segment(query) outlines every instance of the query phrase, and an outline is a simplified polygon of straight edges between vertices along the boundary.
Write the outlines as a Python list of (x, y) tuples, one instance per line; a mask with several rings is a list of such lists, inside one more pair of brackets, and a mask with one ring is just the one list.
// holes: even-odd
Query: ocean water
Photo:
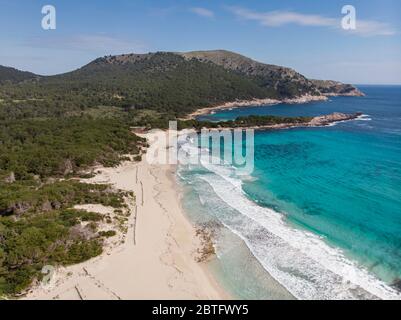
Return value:
[[(179, 165), (177, 173), (185, 191), (183, 204), (190, 217), (195, 223), (207, 225), (215, 231), (217, 258), (212, 267), (223, 285), (236, 297), (256, 299), (294, 298), (303, 299), (401, 299), (401, 293), (395, 284), (401, 277), (401, 86), (360, 86), (366, 97), (332, 97), (330, 101), (296, 105), (279, 105), (226, 110), (200, 118), (216, 121), (232, 119), (240, 115), (261, 114), (293, 116), (312, 116), (336, 112), (361, 112), (365, 115), (360, 119), (322, 128), (300, 128), (276, 131), (255, 131), (255, 169), (249, 177), (239, 176), (237, 168), (226, 164), (211, 164), (205, 161), (198, 165)], [(190, 158), (200, 151), (207, 153), (193, 145), (193, 140), (181, 140), (181, 147)]]

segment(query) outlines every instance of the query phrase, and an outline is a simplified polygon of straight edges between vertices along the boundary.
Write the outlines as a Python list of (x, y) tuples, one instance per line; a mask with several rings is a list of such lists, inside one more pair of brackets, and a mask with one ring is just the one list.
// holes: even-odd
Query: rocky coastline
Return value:
[(313, 117), (310, 121), (306, 122), (283, 123), (275, 124), (264, 125), (252, 126), (238, 126), (234, 127), (214, 128), (216, 130), (226, 130), (241, 129), (246, 130), (244, 129), (265, 130), (273, 130), (294, 128), (299, 127), (320, 127), (333, 125), (333, 124), (346, 121), (355, 120), (364, 115), (360, 112), (349, 114), (336, 112), (326, 115)]

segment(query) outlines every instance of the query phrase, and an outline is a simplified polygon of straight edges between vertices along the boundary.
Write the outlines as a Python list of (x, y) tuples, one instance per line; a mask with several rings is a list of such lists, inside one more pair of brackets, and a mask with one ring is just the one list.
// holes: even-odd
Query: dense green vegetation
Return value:
[[(97, 163), (107, 166), (114, 166), (120, 162), (125, 154), (137, 155), (144, 140), (131, 133), (128, 123), (119, 120), (99, 117), (94, 118), (89, 115), (81, 117), (13, 120), (0, 120), (0, 295), (16, 295), (31, 284), (34, 279), (40, 279), (42, 267), (46, 265), (66, 265), (84, 261), (101, 253), (103, 239), (115, 235), (114, 231), (96, 233), (96, 223), (103, 218), (97, 214), (70, 209), (79, 204), (91, 204), (96, 203), (117, 208), (125, 207), (123, 199), (127, 194), (111, 190), (110, 186), (81, 183), (70, 178), (74, 176), (85, 176), (88, 168)], [(88, 220), (92, 224), (85, 225)]]
[(320, 93), (315, 84), (304, 76), (292, 69), (280, 66), (261, 63), (236, 53), (224, 50), (214, 50), (212, 51), (198, 51), (183, 53), (181, 54), (188, 59), (196, 58), (201, 61), (213, 63), (250, 79), (263, 88), (270, 89), (278, 98), (292, 98), (298, 96), (307, 94), (312, 95), (319, 95)]
[(0, 215), (4, 216), (8, 216), (12, 215), (18, 217), (29, 214), (34, 214), (38, 212), (45, 212), (57, 209), (65, 209), (77, 204), (83, 204), (98, 203), (107, 206), (122, 207), (124, 203), (121, 195), (109, 192), (109, 187), (106, 185), (87, 184), (72, 180), (51, 182), (46, 183), (42, 183), (34, 181), (30, 182), (26, 181), (10, 183), (0, 182)]
[(78, 172), (96, 162), (108, 166), (113, 166), (121, 160), (121, 154), (138, 153), (138, 144), (143, 140), (130, 132), (128, 125), (116, 120), (108, 119), (90, 119), (73, 117), (68, 119), (4, 121), (0, 124), (0, 176), (9, 174), (13, 172), (17, 180), (29, 179), (38, 174), (41, 178), (51, 176), (62, 176)]
[(73, 205), (98, 203), (116, 208), (121, 208), (125, 207), (124, 197), (132, 196), (132, 194), (111, 191), (109, 186), (81, 183), (77, 181), (63, 181), (49, 182), (44, 184), (37, 181), (26, 182), (0, 183), (0, 294), (14, 295), (20, 292), (32, 283), (33, 279), (41, 279), (41, 270), (46, 265), (67, 265), (84, 261), (98, 255), (102, 252), (102, 242), (105, 237), (115, 236), (115, 232), (97, 232), (97, 223), (102, 221), (105, 217), (96, 213), (72, 209)]
[(21, 71), (10, 67), (5, 67), (0, 65), (0, 84), (7, 83), (14, 83), (23, 82), (21, 81), (37, 78), (38, 76), (32, 73), (28, 72)]
[(91, 114), (91, 110), (103, 107), (112, 108), (120, 116), (122, 112), (150, 110), (176, 117), (180, 117), (201, 107), (214, 105), (239, 99), (268, 98), (292, 98), (307, 94), (314, 95), (331, 92), (346, 93), (356, 89), (352, 86), (336, 83), (327, 88), (321, 84), (333, 82), (310, 80), (290, 68), (261, 63), (229, 51), (219, 50), (182, 53), (184, 54), (163, 52), (144, 54), (131, 54), (99, 58), (79, 69), (71, 72), (54, 76), (38, 76), (28, 72), (19, 71), (12, 68), (0, 67), (0, 120), (52, 117), (80, 116), (82, 114)]
[(0, 218), (0, 294), (12, 295), (20, 292), (30, 285), (33, 279), (41, 277), (41, 270), (46, 265), (67, 265), (81, 262), (98, 255), (102, 252), (102, 238), (88, 228), (81, 226), (81, 221), (97, 221), (102, 218), (99, 214), (76, 210), (67, 209), (65, 210), (58, 210), (32, 215), (16, 220), (12, 217), (6, 217)]
[(199, 121), (195, 119), (187, 120), (182, 120), (178, 121), (178, 129), (184, 129), (193, 128), (197, 129), (208, 128), (230, 128), (247, 127), (266, 126), (278, 124), (293, 124), (306, 123), (311, 121), (312, 117), (293, 117), (267, 116), (263, 116), (252, 115), (244, 117), (238, 117), (234, 120), (216, 122), (204, 121)]
[(13, 116), (15, 118), (60, 116), (75, 114), (92, 107), (101, 106), (115, 106), (125, 109), (149, 109), (161, 112), (170, 112), (178, 116), (183, 115), (199, 107), (239, 99), (272, 97), (276, 96), (274, 91), (261, 87), (254, 81), (211, 63), (203, 63), (194, 59), (189, 61), (178, 55), (166, 53), (157, 53), (144, 56), (134, 62), (119, 63), (110, 58), (101, 58), (76, 71), (58, 76), (44, 77), (39, 80), (27, 81), (17, 85), (7, 84), (0, 86), (0, 97), (3, 101), (0, 110), (0, 118)]

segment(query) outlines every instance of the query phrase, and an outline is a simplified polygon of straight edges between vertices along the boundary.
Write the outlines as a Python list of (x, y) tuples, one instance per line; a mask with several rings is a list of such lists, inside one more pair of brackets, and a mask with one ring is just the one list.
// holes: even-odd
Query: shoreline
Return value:
[[(247, 219), (257, 221), (256, 225), (252, 230), (250, 221), (238, 223), (239, 219), (233, 218), (234, 222), (231, 226), (226, 217), (228, 229), (245, 243), (252, 254), (253, 258), (257, 260), (267, 273), (296, 299), (392, 299), (400, 297), (398, 292), (394, 289), (372, 274), (365, 268), (358, 268), (359, 265), (345, 255), (340, 247), (333, 246), (326, 242), (318, 235), (306, 229), (299, 229), (286, 223), (279, 211), (275, 211), (266, 207), (261, 207), (258, 203), (243, 195), (235, 183), (228, 179), (231, 175), (212, 168), (208, 170), (217, 176), (223, 183), (219, 182), (214, 179), (203, 179), (210, 184), (210, 191), (217, 195), (225, 204), (232, 208), (240, 208), (240, 214)], [(281, 270), (288, 270), (287, 259), (280, 260), (281, 254), (287, 249), (290, 255), (286, 257), (295, 258), (294, 271), (300, 271), (294, 273), (289, 279), (281, 274)], [(200, 206), (204, 206), (202, 199), (207, 199), (210, 195), (204, 191), (199, 195)], [(189, 186), (199, 183), (190, 177), (185, 176)], [(314, 289), (306, 294), (303, 288), (309, 285)], [(263, 238), (259, 233), (263, 227), (266, 238), (263, 242)], [(234, 252), (233, 247), (229, 247), (228, 253)], [(337, 296), (332, 293), (338, 291), (341, 295)], [(271, 240), (277, 237), (277, 243)], [(214, 210), (209, 207), (203, 210)], [(350, 274), (356, 278), (348, 278)], [(234, 267), (228, 269), (234, 272)], [(216, 203), (212, 200), (213, 208)], [(316, 291), (313, 284), (317, 284)], [(321, 277), (314, 278), (313, 275)], [(317, 279), (312, 281), (307, 279)]]
[(336, 113), (323, 116), (317, 116), (312, 118), (309, 122), (301, 123), (285, 123), (270, 125), (263, 125), (257, 126), (243, 127), (227, 128), (230, 129), (237, 129), (244, 130), (248, 129), (261, 130), (278, 130), (283, 129), (302, 128), (325, 127), (332, 126), (338, 123), (355, 120), (361, 119), (364, 115), (361, 113), (350, 114)]
[(223, 126), (213, 127), (207, 128), (211, 131), (236, 130), (255, 130), (259, 131), (276, 130), (280, 130), (296, 128), (301, 128), (326, 127), (335, 125), (338, 123), (355, 120), (362, 120), (366, 115), (360, 112), (349, 114), (336, 112), (326, 115), (313, 117), (307, 122), (282, 123), (261, 125), (237, 126)]
[[(170, 300), (221, 299), (231, 299), (230, 294), (220, 287), (207, 265), (207, 259), (197, 263), (196, 258), (204, 244), (196, 232), (196, 227), (191, 224), (181, 206), (181, 194), (178, 183), (174, 180), (175, 165), (149, 165), (144, 157), (142, 161), (138, 163), (127, 161), (115, 168), (96, 168), (97, 176), (86, 181), (92, 183), (111, 183), (115, 188), (135, 192), (136, 202), (129, 204), (131, 211), (128, 222), (128, 229), (124, 237), (125, 241), (114, 246), (105, 247), (103, 253), (99, 256), (80, 264), (57, 268), (53, 276), (48, 284), (40, 284), (32, 288), (24, 298), (30, 300), (94, 300), (103, 299), (126, 300), (137, 299), (141, 300), (152, 299)], [(103, 211), (100, 205), (92, 205), (91, 210)]]
[(214, 106), (202, 108), (200, 108), (184, 117), (183, 120), (187, 120), (196, 119), (196, 117), (209, 114), (217, 110), (234, 109), (242, 107), (270, 106), (284, 103), (293, 104), (299, 104), (312, 102), (319, 101), (327, 101), (329, 98), (325, 95), (315, 96), (309, 95), (305, 95), (295, 98), (278, 100), (280, 99), (273, 99), (269, 98), (263, 99), (239, 100), (228, 102)]

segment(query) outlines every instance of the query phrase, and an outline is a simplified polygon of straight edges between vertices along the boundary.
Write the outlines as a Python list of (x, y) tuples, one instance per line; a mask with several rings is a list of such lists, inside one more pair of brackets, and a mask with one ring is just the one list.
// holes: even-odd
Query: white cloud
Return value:
[(198, 7), (192, 7), (194, 8), (190, 8), (190, 11), (200, 16), (209, 18), (213, 18), (214, 16), (214, 12), (210, 10), (204, 8)]
[(249, 20), (255, 20), (259, 22), (264, 26), (277, 27), (288, 24), (296, 24), (306, 26), (331, 26), (336, 23), (337, 23), (335, 19), (330, 18), (326, 18), (318, 15), (310, 15), (302, 14), (294, 12), (286, 11), (275, 11), (260, 13), (246, 9), (235, 7), (230, 9), (236, 15), (241, 18)]
[(380, 35), (385, 36), (395, 35), (398, 32), (393, 28), (389, 25), (389, 24), (377, 21), (371, 20), (363, 20), (357, 19), (356, 22), (356, 28), (355, 30), (351, 30), (351, 32), (359, 35), (366, 36)]
[[(259, 22), (262, 26), (273, 27), (278, 27), (290, 24), (304, 26), (325, 27), (335, 29), (341, 29), (341, 23), (342, 15), (336, 18), (328, 17), (321, 15), (299, 13), (292, 11), (281, 11), (259, 12), (254, 11), (239, 7), (229, 7), (228, 9), (238, 17), (247, 20), (253, 20)], [(346, 31), (357, 35), (364, 36), (387, 35), (393, 35), (397, 32), (389, 24), (382, 22), (371, 20), (362, 20), (357, 17), (355, 30), (346, 30)]]

